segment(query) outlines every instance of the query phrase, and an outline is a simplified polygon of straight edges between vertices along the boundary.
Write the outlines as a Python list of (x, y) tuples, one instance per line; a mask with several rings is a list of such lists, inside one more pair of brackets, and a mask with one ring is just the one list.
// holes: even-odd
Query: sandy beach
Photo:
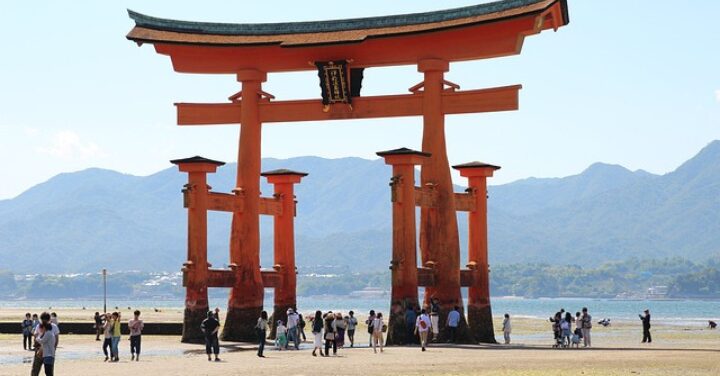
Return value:
[[(336, 375), (555, 375), (561, 374), (612, 375), (716, 375), (720, 373), (720, 331), (671, 325), (653, 325), (654, 344), (640, 344), (641, 333), (639, 322), (618, 322), (609, 327), (593, 328), (593, 349), (551, 349), (552, 337), (548, 323), (538, 319), (516, 318), (513, 322), (513, 345), (460, 345), (434, 344), (424, 353), (417, 347), (390, 347), (377, 354), (367, 347), (367, 333), (359, 328), (357, 342), (360, 347), (340, 349), (336, 357), (323, 358), (311, 356), (312, 343), (304, 342), (300, 351), (278, 351), (267, 345), (266, 359), (256, 357), (256, 345), (245, 343), (222, 343), (221, 362), (207, 362), (203, 346), (182, 344), (177, 336), (143, 336), (143, 357), (140, 362), (131, 362), (129, 358), (129, 342), (124, 335), (120, 347), (121, 362), (112, 364), (104, 363), (99, 343), (90, 335), (62, 335), (56, 366), (56, 375), (126, 375), (130, 374), (153, 375), (299, 375), (321, 374)], [(22, 350), (20, 335), (0, 335), (0, 375), (27, 375), (30, 371), (32, 353)], [(177, 321), (181, 311), (169, 309), (161, 312), (147, 312), (146, 321)], [(74, 321), (88, 318), (88, 310), (62, 309), (57, 311), (61, 318)], [(0, 321), (12, 321), (22, 309), (1, 311)], [(501, 339), (503, 334), (496, 331), (496, 338)], [(494, 325), (500, 328), (500, 316)]]

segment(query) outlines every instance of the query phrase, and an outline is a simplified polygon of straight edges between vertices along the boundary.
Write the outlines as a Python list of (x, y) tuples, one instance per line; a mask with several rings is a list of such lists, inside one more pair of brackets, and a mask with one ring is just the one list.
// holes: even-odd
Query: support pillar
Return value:
[(473, 343), (474, 341), (467, 327), (464, 314), (460, 278), (460, 251), (453, 189), (446, 149), (444, 126), (444, 114), (442, 108), (442, 95), (444, 88), (444, 72), (449, 71), (449, 62), (438, 59), (425, 59), (418, 62), (418, 70), (424, 74), (423, 102), (423, 128), (422, 151), (432, 155), (423, 166), (421, 172), (421, 182), (424, 187), (433, 187), (437, 195), (436, 207), (430, 208), (421, 208), (420, 245), (423, 264), (434, 261), (435, 275), (435, 285), (425, 288), (425, 305), (429, 306), (431, 297), (439, 299), (440, 305), (439, 319), (441, 324), (439, 340), (444, 341), (450, 337), (444, 324), (450, 311), (456, 306), (460, 307), (461, 318), (457, 333), (457, 341), (463, 343)]
[(207, 183), (207, 173), (214, 173), (218, 167), (225, 163), (195, 156), (191, 158), (172, 160), (171, 163), (178, 165), (180, 171), (188, 173), (188, 183), (183, 190), (185, 205), (188, 209), (188, 227), (187, 260), (184, 264), (183, 268), (186, 291), (185, 306), (183, 322), (182, 342), (197, 343), (204, 343), (204, 336), (200, 329), (200, 325), (206, 317), (209, 307), (207, 285), (208, 268), (207, 255), (207, 198), (209, 190)]
[(473, 195), (475, 203), (475, 210), (469, 212), (468, 217), (469, 228), (468, 261), (468, 268), (475, 271), (476, 277), (476, 283), (468, 288), (468, 322), (472, 333), (477, 341), (485, 343), (497, 343), (494, 336), (494, 332), (490, 300), (489, 277), (488, 250), (487, 215), (487, 178), (493, 176), (494, 171), (501, 167), (479, 162), (472, 162), (465, 164), (453, 166), (463, 177), (467, 177), (469, 192)]
[(222, 333), (222, 339), (228, 341), (256, 341), (254, 326), (263, 308), (264, 288), (260, 271), (259, 217), (261, 144), (261, 123), (259, 117), (259, 100), (262, 82), (266, 81), (266, 73), (251, 69), (238, 71), (237, 78), (242, 84), (241, 126), (237, 169), (238, 167), (235, 193), (244, 197), (243, 212), (233, 212), (230, 245), (230, 265), (236, 274), (235, 283), (229, 296), (228, 311)]
[[(274, 186), (274, 197), (280, 200), (282, 209), (280, 213), (274, 216), (274, 267), (280, 274), (280, 285), (275, 288), (274, 297), (273, 321), (282, 320), (287, 323), (287, 309), (291, 308), (297, 311), (296, 292), (297, 279), (295, 261), (294, 232), (294, 220), (296, 213), (296, 204), (294, 192), (294, 184), (298, 184), (308, 174), (284, 169), (263, 172), (261, 175), (267, 178), (268, 182)], [(276, 324), (272, 323), (270, 337), (275, 338)]]
[(415, 170), (414, 166), (422, 164), (431, 155), (421, 152), (404, 148), (376, 153), (384, 158), (386, 163), (393, 166), (393, 174), (391, 182), (392, 196), (392, 208), (393, 238), (391, 268), (392, 289), (391, 294), (391, 303), (386, 344), (391, 345), (404, 345), (418, 342), (413, 334), (414, 324), (408, 325), (405, 318), (405, 313), (408, 307), (418, 308), (418, 275), (415, 209)]

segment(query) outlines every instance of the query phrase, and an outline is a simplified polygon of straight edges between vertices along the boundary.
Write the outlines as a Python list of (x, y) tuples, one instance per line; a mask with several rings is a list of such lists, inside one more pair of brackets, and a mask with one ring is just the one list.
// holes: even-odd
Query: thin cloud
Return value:
[(45, 147), (40, 147), (36, 149), (37, 152), (64, 159), (82, 159), (100, 157), (105, 156), (105, 153), (101, 150), (99, 146), (94, 143), (81, 140), (80, 136), (74, 132), (70, 131), (62, 131), (54, 134), (50, 145)]
[(715, 91), (715, 97), (717, 102), (720, 103), (720, 89), (716, 90)]

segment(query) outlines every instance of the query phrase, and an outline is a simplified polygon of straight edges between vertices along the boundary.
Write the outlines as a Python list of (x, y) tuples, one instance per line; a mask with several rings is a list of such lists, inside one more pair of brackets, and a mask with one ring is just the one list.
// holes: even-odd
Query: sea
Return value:
[[(514, 317), (521, 317), (543, 319), (548, 318), (561, 309), (574, 313), (586, 306), (595, 320), (606, 318), (617, 321), (637, 320), (639, 315), (647, 308), (652, 312), (654, 322), (687, 327), (706, 327), (709, 320), (720, 321), (720, 300), (633, 300), (574, 298), (539, 298), (493, 297), (491, 300), (493, 315), (498, 316), (508, 313)], [(299, 311), (309, 313), (317, 310), (326, 311), (330, 310), (344, 312), (351, 310), (364, 315), (370, 310), (385, 311), (389, 310), (389, 297), (309, 296), (300, 296), (297, 303)], [(0, 300), (0, 309), (21, 307), (26, 308), (34, 308), (46, 310), (50, 307), (63, 308), (85, 308), (91, 311), (102, 310), (104, 300), (100, 299), (44, 300)], [(132, 307), (134, 308), (183, 309), (184, 301), (179, 299), (161, 300), (133, 300), (108, 298), (107, 305), (108, 309)], [(210, 298), (210, 308), (219, 307), (222, 311), (227, 305), (227, 300), (223, 298)], [(272, 298), (265, 297), (267, 311), (272, 312)]]

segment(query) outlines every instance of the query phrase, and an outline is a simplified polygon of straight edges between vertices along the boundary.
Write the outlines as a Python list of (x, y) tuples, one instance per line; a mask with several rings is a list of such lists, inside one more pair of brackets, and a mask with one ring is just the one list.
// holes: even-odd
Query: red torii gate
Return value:
[[(477, 90), (459, 91), (459, 86), (443, 79), (450, 62), (480, 59), (519, 54), (525, 37), (549, 29), (556, 29), (568, 23), (566, 0), (506, 0), (461, 8), (425, 13), (331, 21), (272, 24), (226, 24), (180, 21), (156, 18), (128, 11), (136, 25), (126, 37), (140, 44), (153, 44), (158, 53), (170, 56), (175, 71), (184, 73), (235, 74), (242, 87), (240, 92), (230, 97), (230, 103), (208, 104), (177, 103), (178, 125), (241, 124), (236, 192), (243, 197), (242, 211), (233, 209), (230, 251), (233, 281), (223, 338), (227, 340), (252, 340), (255, 336), (252, 327), (263, 306), (263, 276), (259, 266), (259, 218), (262, 200), (259, 192), (261, 123), (353, 119), (404, 116), (423, 116), (422, 152), (429, 153), (421, 168), (421, 187), (432, 187), (432, 205), (421, 206), (420, 249), (423, 263), (433, 260), (432, 281), (426, 287), (426, 300), (436, 296), (441, 302), (440, 318), (442, 322), (454, 305), (462, 306), (459, 243), (456, 216), (456, 196), (453, 192), (445, 141), (444, 118), (446, 114), (517, 110), (519, 85)], [(411, 94), (352, 98), (352, 106), (338, 105), (323, 106), (320, 100), (279, 101), (261, 89), (268, 73), (316, 69), (315, 62), (346, 61), (352, 69), (399, 65), (417, 65), (424, 81), (410, 89)], [(468, 331), (463, 317), (459, 335), (462, 342), (494, 342), (491, 325), (488, 334)], [(186, 307), (186, 326), (198, 324), (197, 313), (208, 308), (198, 304)], [(475, 275), (473, 286), (487, 286), (487, 260)], [(489, 300), (475, 293), (476, 306), (489, 313)], [(479, 231), (470, 243), (486, 244), (486, 232)], [(491, 324), (490, 317), (475, 320)], [(466, 167), (461, 173), (472, 176)]]

